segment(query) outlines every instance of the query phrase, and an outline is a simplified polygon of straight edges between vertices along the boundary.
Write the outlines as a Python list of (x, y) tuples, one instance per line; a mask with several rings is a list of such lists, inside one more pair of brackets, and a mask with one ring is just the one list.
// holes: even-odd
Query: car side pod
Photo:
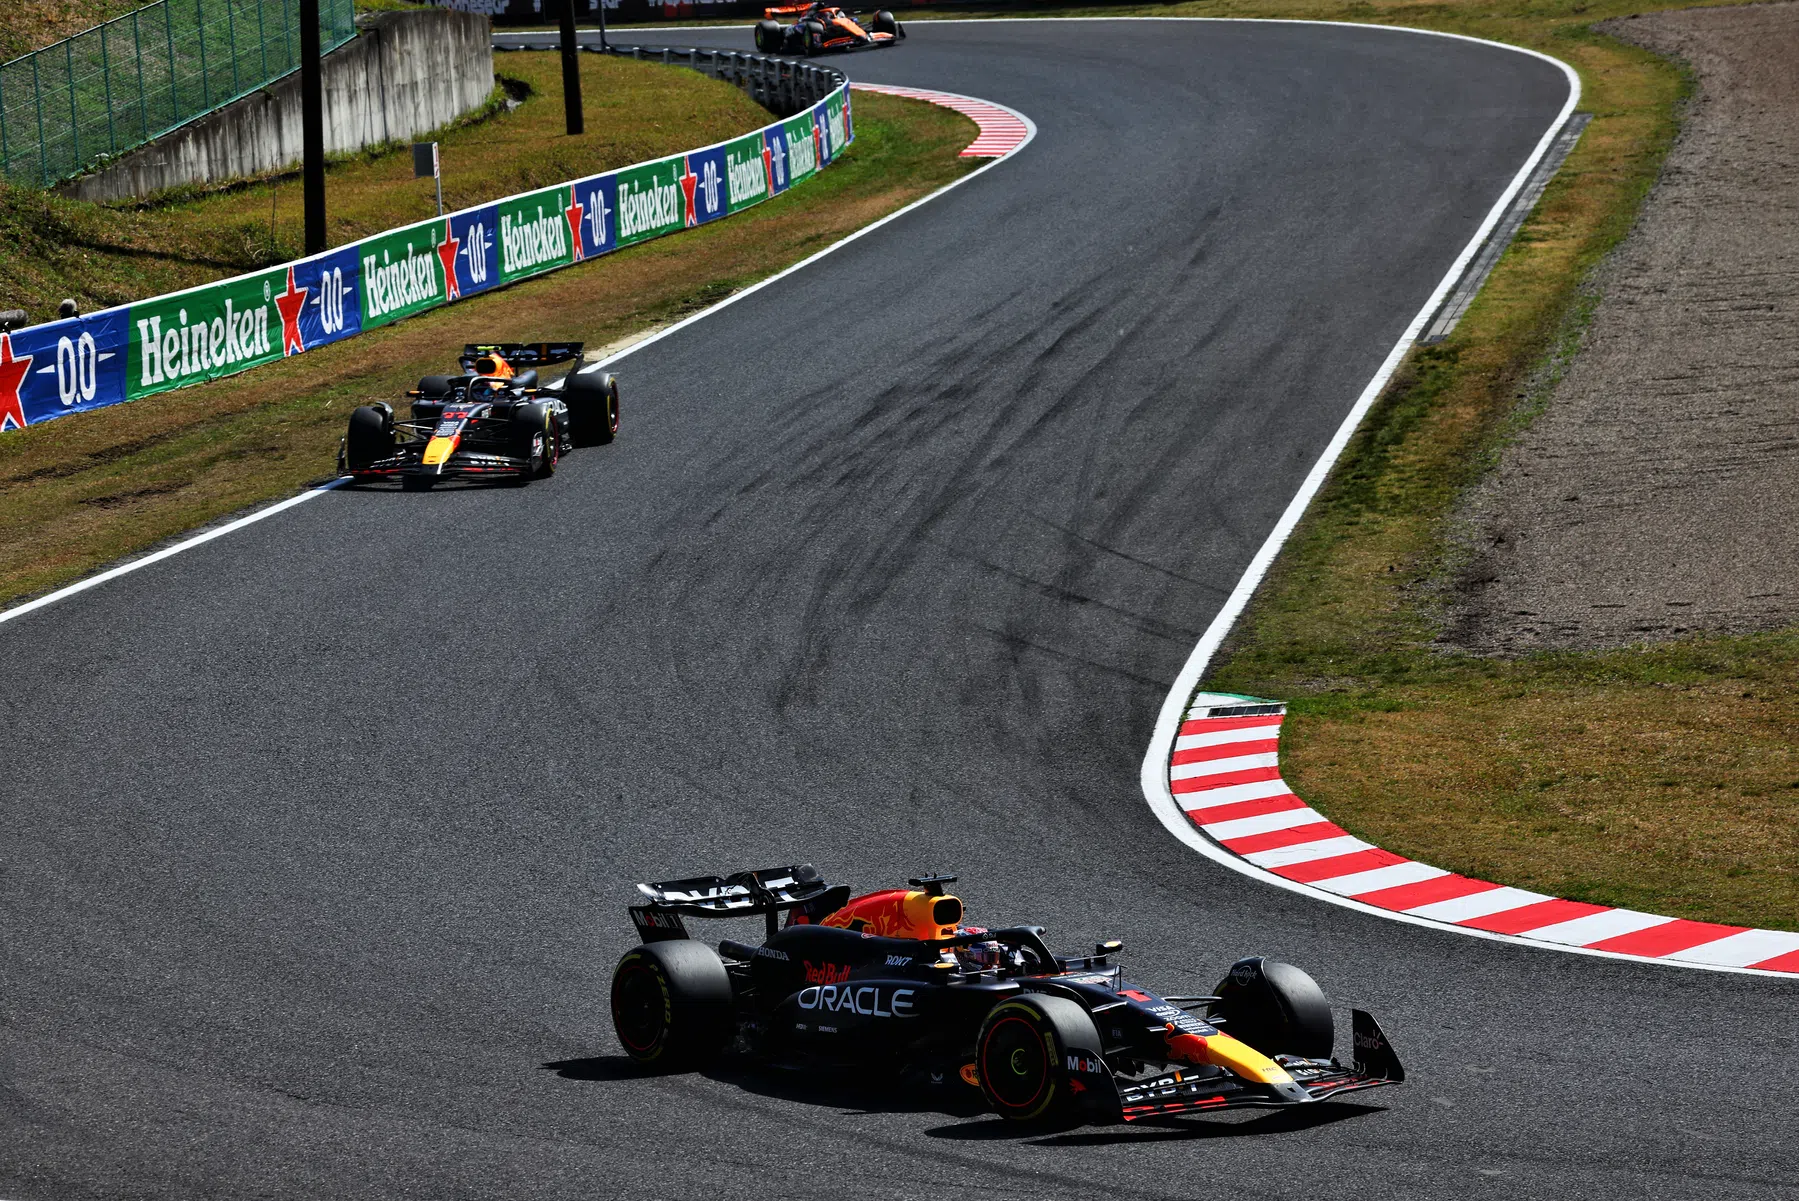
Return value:
[(1406, 1080), (1405, 1070), (1381, 1027), (1373, 1016), (1362, 1010), (1352, 1010), (1352, 1041), (1354, 1070), (1361, 1075), (1397, 1083)]

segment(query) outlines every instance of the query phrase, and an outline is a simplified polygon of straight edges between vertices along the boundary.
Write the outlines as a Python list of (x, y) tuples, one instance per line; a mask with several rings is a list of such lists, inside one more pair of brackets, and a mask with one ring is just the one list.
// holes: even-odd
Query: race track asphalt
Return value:
[[(844, 62), (852, 77), (963, 91), (1018, 107), (1041, 131), (1023, 154), (841, 252), (624, 360), (625, 432), (615, 447), (578, 452), (552, 481), (516, 491), (340, 492), (0, 627), (5, 753), (0, 935), (0, 1197), (1450, 1197), (1795, 1196), (1792, 984), (1555, 955), (1384, 922), (1257, 885), (1201, 859), (1162, 831), (1137, 789), (1137, 766), (1168, 682), (1348, 407), (1565, 101), (1564, 77), (1544, 62), (1489, 46), (1343, 26), (1051, 22), (917, 27), (903, 48)], [(1203, 991), (1238, 954), (1264, 951), (1307, 967), (1336, 1001), (1380, 1014), (1414, 1078), (1359, 1105), (1023, 1137), (968, 1109), (776, 1077), (636, 1075), (611, 1036), (605, 998), (632, 881), (803, 860), (860, 887), (948, 870), (980, 923), (1041, 922), (1063, 947), (1117, 934), (1146, 984)]]

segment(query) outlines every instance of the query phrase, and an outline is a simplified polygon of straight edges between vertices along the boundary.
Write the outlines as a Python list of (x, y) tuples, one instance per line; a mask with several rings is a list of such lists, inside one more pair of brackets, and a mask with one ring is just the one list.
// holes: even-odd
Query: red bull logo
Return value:
[(837, 984), (847, 980), (850, 972), (849, 965), (820, 964), (815, 966), (811, 961), (802, 961), (805, 980), (810, 984), (825, 985)]

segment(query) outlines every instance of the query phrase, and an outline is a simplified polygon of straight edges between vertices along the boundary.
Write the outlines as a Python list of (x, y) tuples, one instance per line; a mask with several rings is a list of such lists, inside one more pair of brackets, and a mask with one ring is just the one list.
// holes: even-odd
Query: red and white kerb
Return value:
[(853, 83), (853, 89), (921, 100), (957, 111), (975, 121), (980, 130), (977, 139), (959, 153), (961, 157), (1004, 157), (1029, 138), (1029, 123), (1014, 110), (983, 100), (952, 93), (899, 86)]
[(1577, 947), (1663, 961), (1799, 973), (1799, 934), (1672, 918), (1554, 897), (1465, 877), (1384, 850), (1351, 835), (1305, 804), (1283, 781), (1278, 764), (1278, 741), (1285, 706), (1204, 693), (1190, 707), (1174, 745), (1168, 774), (1174, 799), (1200, 831), (1229, 852), (1273, 874), (1373, 906), (1452, 925), (1515, 937), (1523, 941)]

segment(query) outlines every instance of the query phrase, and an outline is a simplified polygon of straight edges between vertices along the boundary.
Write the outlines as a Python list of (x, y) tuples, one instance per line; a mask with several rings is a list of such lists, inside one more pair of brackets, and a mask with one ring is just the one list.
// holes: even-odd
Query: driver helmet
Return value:
[(495, 352), (487, 352), (477, 357), (474, 363), (474, 373), (480, 377), (498, 379), (511, 379), (516, 372), (505, 358)]

